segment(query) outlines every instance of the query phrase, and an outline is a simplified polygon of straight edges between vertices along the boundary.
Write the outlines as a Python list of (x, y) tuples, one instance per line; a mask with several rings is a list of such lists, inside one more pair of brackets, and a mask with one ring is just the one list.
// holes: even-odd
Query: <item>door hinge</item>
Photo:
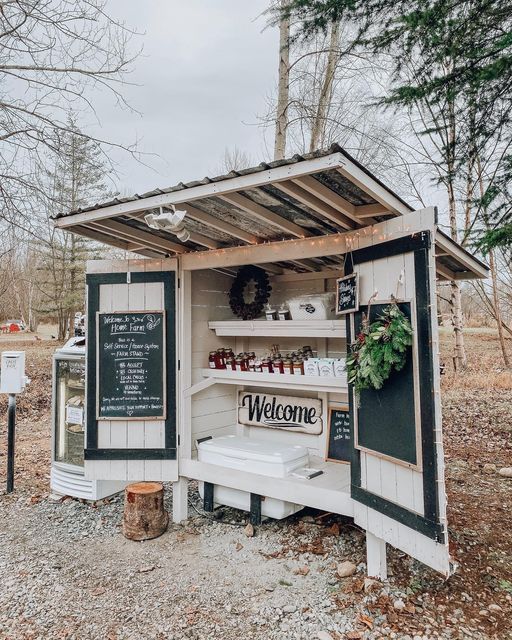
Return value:
[(179, 359), (178, 360), (178, 372), (181, 368), (181, 363)]
[(181, 280), (182, 279), (178, 278), (178, 288), (182, 287), (181, 286)]
[(180, 434), (179, 436), (178, 434), (177, 439), (178, 446), (180, 446), (181, 443), (180, 438)]

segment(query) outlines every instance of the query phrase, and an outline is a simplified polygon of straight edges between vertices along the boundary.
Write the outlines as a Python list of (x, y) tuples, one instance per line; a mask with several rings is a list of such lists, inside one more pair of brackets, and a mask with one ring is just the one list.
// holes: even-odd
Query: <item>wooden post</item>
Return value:
[(169, 517), (164, 508), (164, 492), (162, 483), (152, 482), (141, 482), (128, 485), (125, 489), (125, 501), (123, 521), (123, 535), (129, 539), (139, 541), (155, 538), (164, 533), (167, 528)]
[(375, 577), (381, 580), (387, 580), (386, 542), (372, 534), (370, 531), (366, 531), (367, 570), (367, 575), (370, 577)]

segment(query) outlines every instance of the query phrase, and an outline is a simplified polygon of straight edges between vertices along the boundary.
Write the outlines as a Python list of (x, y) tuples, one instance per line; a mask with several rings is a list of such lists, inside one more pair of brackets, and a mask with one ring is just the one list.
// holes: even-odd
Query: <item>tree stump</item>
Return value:
[(164, 507), (164, 492), (162, 483), (152, 482), (140, 482), (128, 485), (125, 489), (125, 500), (123, 520), (123, 535), (129, 539), (139, 541), (155, 538), (163, 534), (168, 527), (169, 516)]

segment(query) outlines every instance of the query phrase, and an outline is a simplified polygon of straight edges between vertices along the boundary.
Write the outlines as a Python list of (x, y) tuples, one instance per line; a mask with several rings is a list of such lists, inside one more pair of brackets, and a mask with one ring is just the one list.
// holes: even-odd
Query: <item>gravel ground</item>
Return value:
[[(282, 522), (269, 521), (257, 528), (255, 537), (246, 536), (246, 514), (231, 509), (217, 510), (213, 517), (202, 514), (196, 489), (190, 492), (192, 504), (188, 523), (169, 526), (167, 533), (152, 541), (137, 543), (126, 540), (121, 532), (123, 496), (91, 505), (70, 499), (55, 503), (49, 495), (50, 421), (48, 390), (53, 343), (9, 347), (27, 349), (27, 362), (33, 383), (19, 401), (15, 494), (0, 496), (0, 639), (16, 640), (57, 639), (80, 640), (282, 639), (313, 640), (425, 640), (444, 639), (503, 640), (512, 639), (512, 531), (510, 525), (511, 480), (498, 476), (497, 469), (511, 462), (512, 388), (501, 372), (491, 372), (491, 363), (497, 362), (495, 339), (474, 337), (472, 375), (464, 377), (465, 387), (445, 377), (444, 406), (450, 534), (460, 571), (447, 581), (393, 548), (388, 552), (390, 578), (385, 584), (365, 579), (364, 535), (349, 520), (306, 510)], [(0, 488), (5, 487), (5, 432), (2, 420), (0, 444)], [(354, 574), (342, 579), (337, 574), (343, 561), (353, 562)], [(166, 486), (166, 509), (171, 510), (172, 488)], [(6, 413), (0, 396), (0, 417)], [(492, 379), (492, 388), (480, 387)]]

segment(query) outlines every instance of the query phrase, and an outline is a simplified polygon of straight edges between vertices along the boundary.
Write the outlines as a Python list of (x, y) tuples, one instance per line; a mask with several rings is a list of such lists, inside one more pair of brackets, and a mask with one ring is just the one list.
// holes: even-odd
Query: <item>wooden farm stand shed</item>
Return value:
[[(436, 280), (486, 278), (487, 267), (438, 229), (434, 207), (416, 211), (337, 145), (327, 150), (127, 198), (121, 198), (57, 217), (56, 226), (145, 257), (123, 261), (91, 261), (88, 265), (88, 358), (85, 469), (86, 477), (116, 480), (173, 481), (173, 518), (177, 523), (187, 517), (187, 490), (189, 478), (204, 482), (206, 498), (212, 499), (211, 489), (219, 486), (249, 492), (253, 517), (261, 506), (260, 496), (348, 515), (367, 533), (368, 574), (386, 577), (386, 542), (446, 575), (453, 569), (448, 550), (440, 394)], [(306, 343), (324, 357), (343, 356), (370, 298), (377, 309), (393, 296), (398, 298), (412, 321), (414, 340), (407, 368), (379, 392), (363, 392), (359, 403), (343, 378), (287, 375), (208, 369), (209, 351), (228, 345), (236, 351), (264, 352), (276, 342), (282, 351), (291, 351)], [(334, 291), (337, 277), (358, 273), (360, 310), (334, 320), (243, 321), (232, 315), (227, 296), (239, 266), (260, 265), (270, 276), (273, 306), (299, 295)], [(232, 433), (275, 446), (298, 444), (309, 451), (309, 466), (324, 472), (311, 480), (288, 475), (278, 478), (198, 460), (197, 441)], [(136, 324), (151, 311), (154, 337), (147, 348), (153, 406), (117, 413), (112, 351), (124, 343), (104, 337), (111, 326), (123, 328), (123, 319)], [(321, 400), (321, 433), (296, 432), (240, 423), (238, 410), (240, 391)], [(349, 405), (350, 463), (327, 459), (330, 410)], [(182, 243), (173, 234), (148, 228), (143, 216), (172, 208), (186, 210), (185, 223), (191, 237)]]

